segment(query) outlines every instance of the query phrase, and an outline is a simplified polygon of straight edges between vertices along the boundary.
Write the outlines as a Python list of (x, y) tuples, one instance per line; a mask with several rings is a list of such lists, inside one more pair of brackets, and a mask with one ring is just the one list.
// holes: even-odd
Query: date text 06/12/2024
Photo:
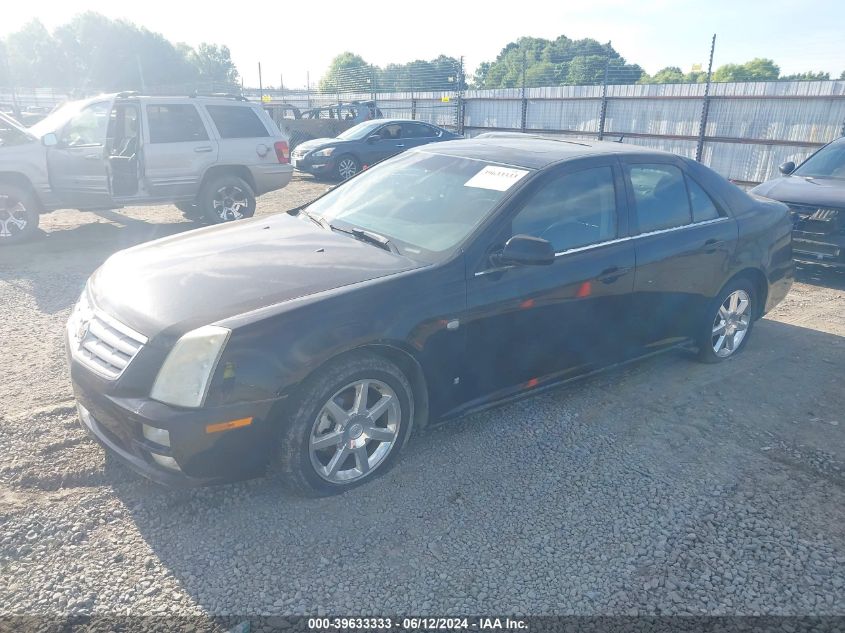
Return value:
[(526, 621), (520, 619), (492, 617), (464, 618), (408, 617), (397, 619), (382, 617), (335, 617), (331, 618), (309, 618), (307, 622), (308, 629), (314, 631), (349, 630), (388, 630), (396, 628), (404, 630), (524, 630), (528, 629)]

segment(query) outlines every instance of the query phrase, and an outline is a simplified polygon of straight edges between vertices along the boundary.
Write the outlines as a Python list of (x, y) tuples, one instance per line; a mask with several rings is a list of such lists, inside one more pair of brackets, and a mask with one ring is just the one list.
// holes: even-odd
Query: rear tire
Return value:
[(409, 380), (396, 365), (380, 356), (365, 352), (356, 352), (332, 361), (305, 381), (289, 407), (280, 433), (279, 462), (285, 487), (302, 496), (326, 496), (342, 493), (385, 473), (395, 462), (410, 433), (413, 417), (413, 392)]
[(698, 339), (698, 358), (702, 363), (718, 363), (734, 357), (744, 348), (750, 337), (757, 311), (757, 297), (753, 284), (744, 277), (729, 282), (709, 305), (706, 316), (702, 320), (701, 330)]
[(12, 183), (0, 183), (0, 245), (8, 245), (23, 242), (32, 238), (37, 231), (39, 220), (39, 209), (35, 196), (28, 190)]
[(256, 206), (256, 200), (255, 195), (250, 185), (241, 178), (234, 175), (224, 175), (211, 178), (204, 186), (199, 198), (199, 212), (205, 219), (211, 223), (217, 224), (254, 216)]

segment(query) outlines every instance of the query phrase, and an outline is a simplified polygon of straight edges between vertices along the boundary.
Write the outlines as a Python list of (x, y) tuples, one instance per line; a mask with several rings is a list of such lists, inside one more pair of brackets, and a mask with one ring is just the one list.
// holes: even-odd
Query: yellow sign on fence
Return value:
[(443, 102), (445, 103), (450, 101), (450, 97), (448, 96), (445, 96), (441, 97), (441, 102)]

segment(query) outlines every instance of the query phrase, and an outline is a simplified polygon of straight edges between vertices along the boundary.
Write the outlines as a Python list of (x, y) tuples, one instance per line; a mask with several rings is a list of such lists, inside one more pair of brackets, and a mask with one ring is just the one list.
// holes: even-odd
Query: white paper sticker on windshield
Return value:
[(499, 191), (505, 191), (528, 173), (528, 171), (524, 170), (498, 166), (488, 165), (465, 183), (465, 186), (488, 189)]

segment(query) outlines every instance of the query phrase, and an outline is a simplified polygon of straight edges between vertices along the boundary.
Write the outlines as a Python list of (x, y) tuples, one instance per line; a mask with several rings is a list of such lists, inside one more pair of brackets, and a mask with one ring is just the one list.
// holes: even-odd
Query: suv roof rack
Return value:
[(140, 95), (140, 92), (132, 90), (128, 91), (123, 91), (119, 92), (114, 96), (117, 98), (126, 98), (138, 96)]
[(204, 98), (222, 98), (239, 101), (247, 102), (249, 100), (242, 95), (231, 93), (208, 92), (195, 91), (188, 95), (191, 98), (203, 97)]

